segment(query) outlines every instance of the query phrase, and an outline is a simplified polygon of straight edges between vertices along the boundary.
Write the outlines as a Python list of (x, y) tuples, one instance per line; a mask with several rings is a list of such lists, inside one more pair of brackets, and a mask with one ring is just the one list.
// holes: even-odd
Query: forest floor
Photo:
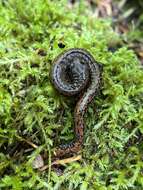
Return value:
[[(55, 0), (9, 0), (5, 1), (0, 1), (0, 190), (93, 190), (143, 190), (143, 72), (142, 68), (143, 62), (143, 4), (141, 0), (136, 1), (96, 0), (79, 1)], [(70, 48), (78, 48), (85, 48), (92, 54), (95, 59), (103, 65), (102, 84), (100, 92), (89, 106), (85, 116), (84, 145), (80, 152), (68, 158), (63, 158), (54, 162), (52, 158), (55, 148), (62, 142), (68, 142), (72, 140), (74, 136), (74, 122), (73, 115), (76, 99), (63, 96), (56, 91), (51, 83), (50, 76), (50, 70), (54, 59), (62, 52)]]

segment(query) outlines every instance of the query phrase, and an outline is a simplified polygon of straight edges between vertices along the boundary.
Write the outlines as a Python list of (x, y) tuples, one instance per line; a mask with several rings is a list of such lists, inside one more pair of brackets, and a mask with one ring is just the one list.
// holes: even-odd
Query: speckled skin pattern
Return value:
[(61, 145), (56, 149), (55, 154), (56, 157), (62, 157), (69, 154), (73, 154), (78, 152), (81, 148), (83, 141), (83, 134), (85, 125), (84, 120), (84, 115), (87, 109), (88, 104), (90, 103), (96, 94), (100, 86), (101, 76), (102, 69), (100, 64), (96, 62), (91, 54), (87, 51), (83, 49), (75, 48), (74, 49), (70, 49), (65, 52), (61, 54), (54, 60), (51, 72), (51, 79), (53, 84), (58, 91), (63, 94), (69, 96), (80, 94), (80, 97), (76, 105), (74, 112), (75, 134), (75, 139), (71, 142), (68, 144)]

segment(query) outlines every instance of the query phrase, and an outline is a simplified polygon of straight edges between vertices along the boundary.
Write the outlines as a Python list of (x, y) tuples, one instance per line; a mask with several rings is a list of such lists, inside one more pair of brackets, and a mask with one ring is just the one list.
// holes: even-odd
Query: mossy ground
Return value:
[[(6, 1), (0, 1), (0, 189), (5, 190), (9, 189), (20, 190), (37, 189), (46, 190), (68, 190), (121, 190), (125, 189), (138, 190), (143, 189), (143, 140), (142, 136), (143, 130), (143, 72), (139, 61), (133, 51), (128, 49), (128, 46), (124, 44), (124, 36), (117, 34), (111, 27), (113, 21), (106, 19), (96, 19), (89, 8), (83, 0), (72, 8), (67, 5), (67, 1), (33, 0), (10, 0)], [(32, 160), (40, 153), (47, 153), (49, 159), (45, 159), (45, 164), (50, 164), (51, 159), (50, 157), (56, 145), (63, 141), (70, 141), (73, 137), (73, 113), (75, 101), (65, 97), (56, 92), (51, 83), (49, 74), (53, 59), (61, 52), (73, 47), (84, 48), (91, 52), (95, 59), (103, 65), (102, 85), (100, 93), (89, 107), (85, 117), (86, 125), (84, 142), (84, 146), (80, 153), (84, 157), (79, 161), (65, 165), (64, 175), (59, 176), (50, 168), (42, 172), (32, 169)], [(26, 140), (35, 144), (39, 147), (36, 150), (24, 141)]]

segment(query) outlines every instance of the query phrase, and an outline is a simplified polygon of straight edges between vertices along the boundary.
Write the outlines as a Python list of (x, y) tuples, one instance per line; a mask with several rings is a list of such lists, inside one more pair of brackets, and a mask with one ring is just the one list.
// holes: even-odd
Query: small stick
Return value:
[[(62, 165), (68, 163), (75, 162), (73, 161), (81, 160), (82, 156), (81, 158), (81, 155), (77, 155), (79, 156), (75, 156), (68, 158), (60, 160), (57, 160), (51, 163), (51, 166), (56, 165)], [(43, 171), (45, 170), (50, 166), (46, 165), (41, 168), (38, 170)]]
[(20, 140), (25, 142), (31, 146), (36, 149), (37, 148), (39, 147), (35, 144), (26, 139), (22, 138), (24, 137), (17, 136), (18, 140), (19, 138)]
[(22, 138), (23, 141), (30, 145), (34, 148), (35, 148), (35, 149), (39, 147), (35, 144), (27, 140)]

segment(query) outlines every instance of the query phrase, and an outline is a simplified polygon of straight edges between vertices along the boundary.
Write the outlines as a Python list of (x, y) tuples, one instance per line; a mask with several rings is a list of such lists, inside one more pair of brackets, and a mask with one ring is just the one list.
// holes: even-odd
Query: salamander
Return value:
[(84, 127), (85, 129), (84, 115), (90, 102), (92, 101), (100, 87), (101, 81), (102, 67), (87, 50), (78, 48), (74, 48), (66, 51), (57, 56), (53, 62), (51, 72), (51, 80), (56, 89), (62, 94), (68, 96), (75, 96), (79, 94), (80, 94), (80, 97), (76, 104), (74, 112), (74, 123), (75, 127), (74, 129), (75, 133), (75, 137), (70, 143), (61, 145), (56, 149), (55, 154), (56, 157), (62, 157), (69, 154), (73, 154), (76, 153), (81, 150), (81, 148), (83, 143)]

